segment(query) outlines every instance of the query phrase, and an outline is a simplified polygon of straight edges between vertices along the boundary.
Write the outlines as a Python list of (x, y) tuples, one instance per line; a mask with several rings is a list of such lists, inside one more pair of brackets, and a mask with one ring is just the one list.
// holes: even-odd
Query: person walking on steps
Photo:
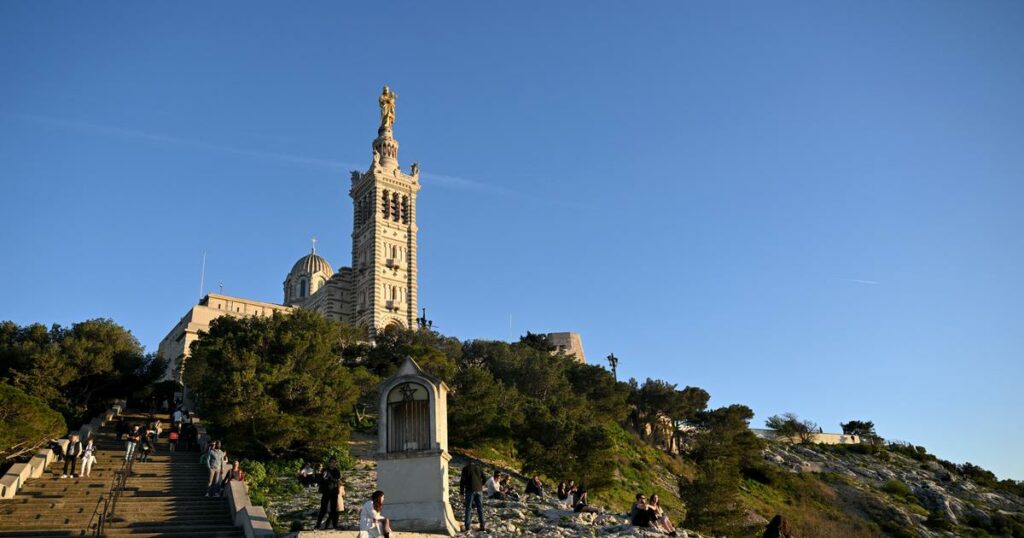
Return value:
[[(337, 459), (332, 457), (329, 462), (328, 466), (319, 477), (319, 482), (321, 497), (320, 511), (314, 529), (338, 529), (339, 510), (343, 509), (344, 486), (341, 482), (341, 474), (337, 464)], [(327, 520), (323, 521), (326, 514)], [(322, 528), (320, 522), (324, 523)]]
[(131, 430), (127, 434), (126, 450), (125, 457), (125, 461), (129, 461), (134, 456), (136, 449), (142, 438), (142, 434), (139, 425), (134, 425)]
[(225, 454), (221, 449), (220, 441), (213, 441), (209, 451), (206, 454), (205, 462), (208, 468), (208, 482), (207, 491), (205, 496), (209, 497), (218, 495), (222, 471), (223, 470)]
[(463, 467), (460, 479), (460, 492), (464, 497), (465, 501), (464, 520), (464, 530), (468, 531), (471, 526), (471, 510), (475, 506), (479, 521), (480, 531), (484, 531), (486, 527), (482, 505), (483, 493), (484, 485), (487, 479), (483, 471), (477, 463), (471, 462)]
[(78, 434), (70, 434), (69, 442), (65, 451), (65, 458), (63, 472), (61, 478), (68, 478), (69, 476), (68, 470), (70, 465), (70, 475), (73, 479), (75, 476), (75, 468), (77, 460), (82, 453), (82, 444), (80, 441)]
[(92, 468), (96, 461), (96, 449), (93, 437), (90, 434), (83, 448), (82, 457), (82, 470), (81, 477), (90, 477)]

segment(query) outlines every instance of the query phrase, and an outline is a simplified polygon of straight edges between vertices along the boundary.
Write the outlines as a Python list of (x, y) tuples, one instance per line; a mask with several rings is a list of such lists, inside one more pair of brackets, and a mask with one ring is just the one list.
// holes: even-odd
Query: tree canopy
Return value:
[(4, 424), (0, 431), (0, 462), (30, 453), (46, 443), (50, 439), (63, 435), (66, 430), (66, 425), (62, 416), (51, 408), (40, 398), (32, 396), (17, 388), (6, 383), (0, 383), (0, 424)]
[(775, 415), (767, 419), (766, 426), (776, 431), (778, 435), (793, 440), (797, 440), (802, 443), (810, 443), (820, 427), (812, 421), (806, 420), (801, 420), (795, 413), (785, 413), (782, 415)]
[(146, 355), (141, 345), (129, 331), (108, 319), (95, 319), (74, 324), (69, 328), (54, 324), (48, 329), (40, 323), (22, 327), (10, 321), (0, 322), (0, 378), (44, 401), (47, 405), (61, 413), (69, 423), (76, 423), (99, 411), (112, 399), (131, 397), (136, 389), (148, 387), (164, 374), (167, 363), (153, 355)]
[(203, 415), (213, 422), (220, 437), (234, 450), (246, 455), (276, 458), (322, 456), (344, 443), (350, 433), (347, 419), (361, 391), (354, 384), (355, 375), (341, 361), (346, 348), (356, 344), (354, 336), (339, 323), (328, 320), (316, 312), (299, 310), (288, 315), (277, 313), (269, 317), (234, 318), (225, 316), (215, 319), (210, 325), (210, 330), (193, 343), (184, 371), (185, 381), (195, 395)]

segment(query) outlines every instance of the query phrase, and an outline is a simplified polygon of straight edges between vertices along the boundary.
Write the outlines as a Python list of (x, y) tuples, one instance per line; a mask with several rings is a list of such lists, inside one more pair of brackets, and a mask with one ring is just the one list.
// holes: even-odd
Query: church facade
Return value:
[(417, 322), (417, 249), (416, 198), (420, 189), (418, 164), (413, 163), (408, 171), (402, 170), (398, 161), (399, 142), (393, 136), (396, 94), (386, 87), (379, 98), (381, 121), (376, 138), (372, 144), (372, 163), (366, 171), (352, 171), (349, 193), (353, 206), (351, 265), (335, 271), (329, 262), (316, 253), (315, 244), (311, 252), (297, 261), (283, 281), (283, 302), (279, 304), (209, 293), (186, 313), (161, 342), (158, 353), (172, 362), (169, 377), (179, 376), (190, 345), (214, 318), (221, 316), (261, 316), (301, 308), (315, 310), (328, 318), (366, 327), (372, 334), (391, 326), (414, 328)]

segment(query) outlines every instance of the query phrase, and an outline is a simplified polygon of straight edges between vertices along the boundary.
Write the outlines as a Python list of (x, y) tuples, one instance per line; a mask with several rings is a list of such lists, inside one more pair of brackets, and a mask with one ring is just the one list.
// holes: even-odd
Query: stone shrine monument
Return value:
[(436, 533), (454, 536), (460, 527), (449, 504), (448, 468), (451, 457), (448, 452), (446, 399), (448, 388), (441, 380), (423, 372), (413, 359), (407, 357), (395, 376), (387, 380), (381, 388), (379, 404), (377, 466), (377, 487), (385, 493), (384, 516), (390, 519), (393, 530)]

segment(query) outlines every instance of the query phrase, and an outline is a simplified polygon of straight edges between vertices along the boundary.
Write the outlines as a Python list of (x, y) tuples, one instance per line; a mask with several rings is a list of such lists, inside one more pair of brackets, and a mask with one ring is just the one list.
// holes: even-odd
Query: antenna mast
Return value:
[(206, 251), (204, 251), (202, 259), (201, 272), (200, 282), (199, 287), (199, 299), (202, 299), (203, 295), (205, 274)]

